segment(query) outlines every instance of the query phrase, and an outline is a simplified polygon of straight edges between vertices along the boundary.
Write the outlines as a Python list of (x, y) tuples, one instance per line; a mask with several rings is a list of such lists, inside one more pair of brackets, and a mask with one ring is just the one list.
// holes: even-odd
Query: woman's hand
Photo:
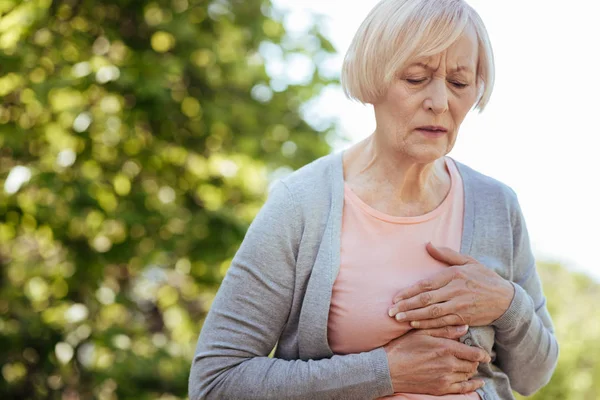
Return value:
[(410, 321), (411, 327), (421, 329), (436, 328), (451, 325), (459, 325), (482, 326), (489, 325), (503, 315), (509, 307), (514, 295), (514, 288), (512, 284), (471, 257), (465, 256), (453, 250), (443, 247), (438, 248), (429, 242), (427, 249), (430, 255), (439, 261), (447, 263), (451, 266), (428, 279), (422, 280), (398, 293), (393, 300), (394, 304), (389, 311), (389, 315), (400, 321)]
[(465, 345), (455, 340), (467, 332), (467, 326), (457, 327), (449, 327), (427, 330), (415, 330), (389, 342), (383, 347), (388, 357), (388, 361), (394, 392), (439, 395), (466, 393), (470, 393), (483, 386), (483, 380), (470, 378), (475, 375), (480, 362), (490, 362), (490, 356), (482, 349)]

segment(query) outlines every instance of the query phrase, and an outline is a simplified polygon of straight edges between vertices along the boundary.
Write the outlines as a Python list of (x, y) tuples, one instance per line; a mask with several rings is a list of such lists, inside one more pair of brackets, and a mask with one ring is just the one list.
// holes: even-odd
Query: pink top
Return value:
[[(426, 214), (414, 217), (400, 217), (387, 215), (367, 205), (346, 184), (342, 224), (340, 269), (333, 288), (328, 324), (328, 340), (333, 353), (344, 354), (368, 351), (383, 345), (398, 336), (401, 324), (388, 316), (388, 310), (392, 304), (392, 299), (399, 290), (435, 273), (446, 266), (429, 255), (425, 247), (426, 243), (430, 241), (439, 246), (445, 246), (459, 251), (461, 242), (464, 205), (462, 179), (451, 158), (446, 158), (446, 165), (451, 177), (451, 187), (447, 196), (437, 208)], [(437, 396), (397, 393), (386, 398), (409, 400), (439, 399), (450, 400), (480, 399), (475, 392), (465, 395), (455, 395)]]

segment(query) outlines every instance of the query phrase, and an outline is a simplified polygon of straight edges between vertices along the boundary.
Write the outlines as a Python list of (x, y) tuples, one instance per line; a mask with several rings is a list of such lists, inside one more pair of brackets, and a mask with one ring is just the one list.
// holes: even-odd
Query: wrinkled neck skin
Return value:
[(363, 195), (365, 201), (377, 202), (392, 201), (399, 207), (403, 205), (417, 205), (423, 213), (432, 210), (442, 202), (450, 187), (450, 177), (446, 167), (444, 158), (440, 158), (427, 163), (419, 162), (400, 152), (380, 139), (381, 135), (375, 132), (368, 137), (345, 151), (344, 156), (344, 180), (350, 185), (352, 189)]

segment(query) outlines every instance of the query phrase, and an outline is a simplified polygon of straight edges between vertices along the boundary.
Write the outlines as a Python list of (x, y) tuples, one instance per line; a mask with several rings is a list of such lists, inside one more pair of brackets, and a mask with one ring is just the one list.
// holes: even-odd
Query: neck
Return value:
[(393, 196), (394, 200), (404, 204), (437, 202), (446, 195), (450, 180), (445, 165), (445, 160), (441, 158), (430, 162), (424, 162), (412, 159), (405, 154), (400, 153), (378, 141), (376, 133), (356, 145), (347, 156), (348, 166), (345, 181), (354, 182), (359, 186), (364, 186), (377, 190), (380, 194)]

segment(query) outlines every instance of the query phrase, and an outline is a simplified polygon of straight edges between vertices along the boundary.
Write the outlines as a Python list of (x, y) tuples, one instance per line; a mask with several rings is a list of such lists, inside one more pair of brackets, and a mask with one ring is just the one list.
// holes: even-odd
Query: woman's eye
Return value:
[(426, 79), (422, 78), (424, 79), (407, 79), (405, 80), (411, 84), (418, 84), (423, 83)]
[(450, 82), (452, 85), (458, 88), (464, 88), (468, 86), (468, 84), (464, 84), (459, 82)]

